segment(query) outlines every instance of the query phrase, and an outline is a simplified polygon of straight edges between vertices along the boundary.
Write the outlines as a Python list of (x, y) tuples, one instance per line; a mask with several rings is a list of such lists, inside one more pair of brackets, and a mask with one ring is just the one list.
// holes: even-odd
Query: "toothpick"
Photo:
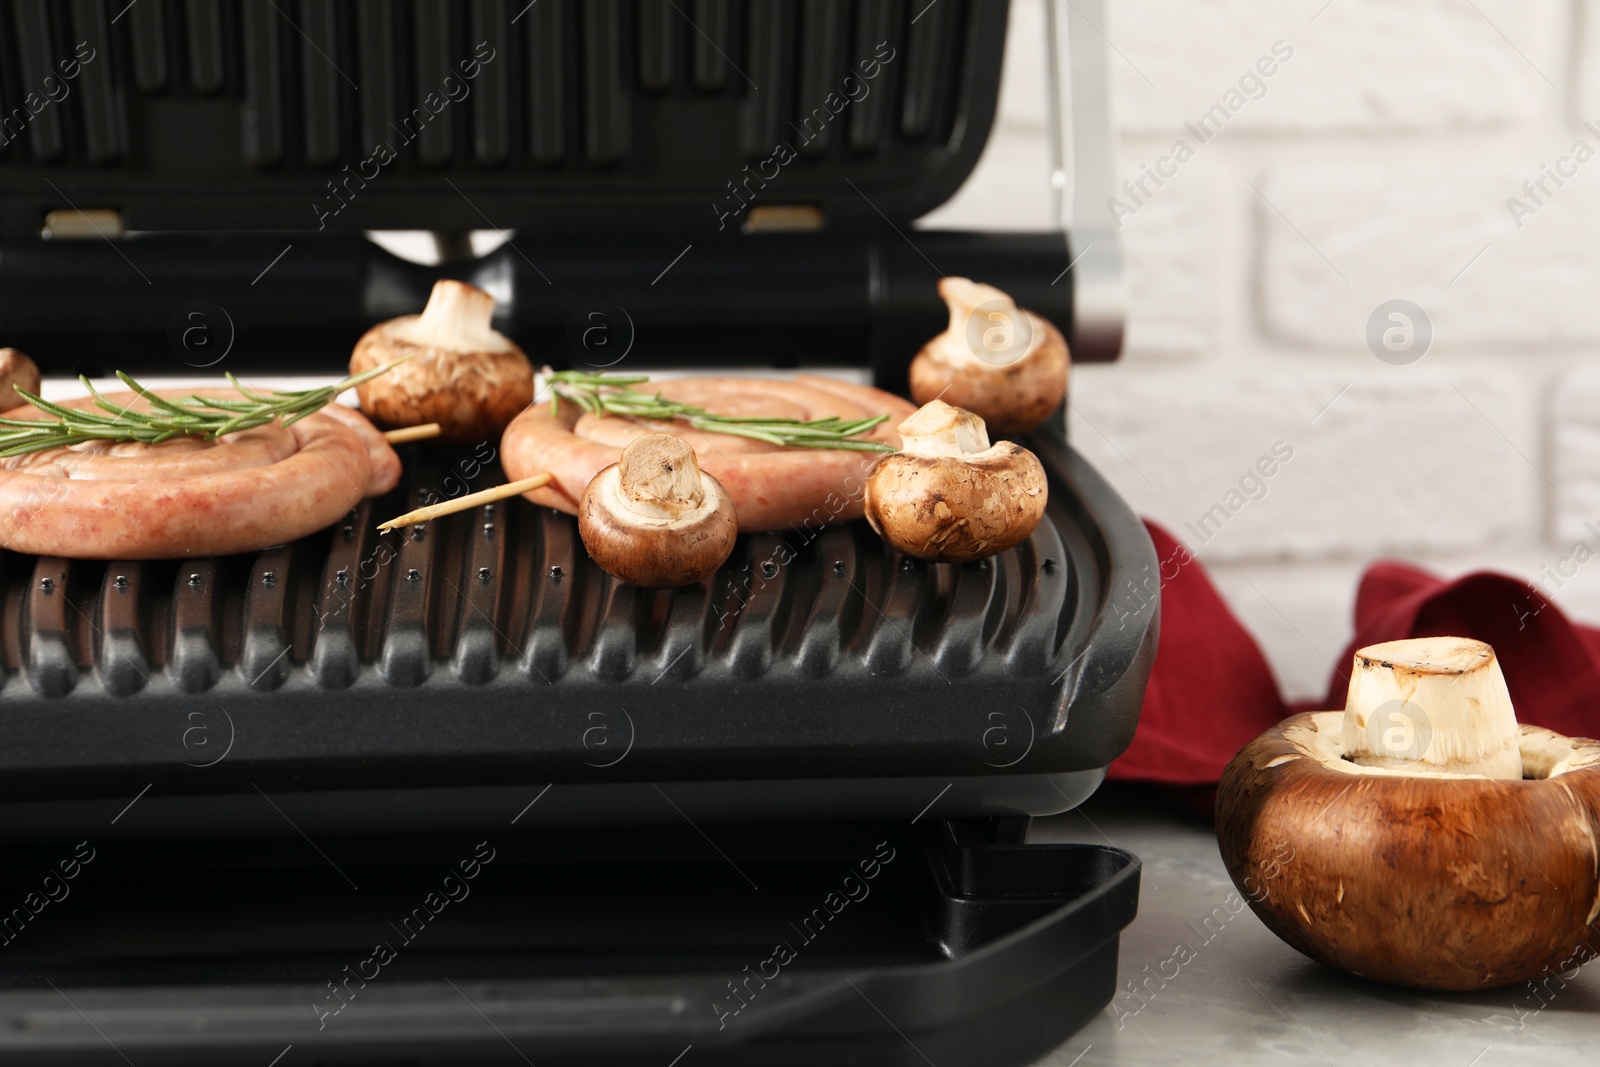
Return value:
[(531, 477), (414, 510), (380, 524), (377, 528), (381, 531), (425, 522), (433, 519), (513, 497), (544, 486), (553, 481), (553, 474), (544, 472)]
[(441, 425), (436, 422), (411, 426), (384, 432), (383, 436), (391, 444), (399, 444), (429, 439), (439, 436), (442, 431)]

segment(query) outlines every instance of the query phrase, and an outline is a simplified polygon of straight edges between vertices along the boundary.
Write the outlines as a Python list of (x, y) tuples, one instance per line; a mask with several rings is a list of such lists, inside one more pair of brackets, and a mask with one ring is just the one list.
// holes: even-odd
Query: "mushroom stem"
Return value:
[(1508, 780), (1523, 778), (1518, 726), (1505, 680), (1492, 648), (1481, 641), (1446, 636), (1388, 642), (1363, 648), (1355, 656), (1343, 721), (1344, 758), (1365, 766), (1421, 775), (1472, 775)]
[(435, 283), (426, 306), (410, 332), (413, 342), (453, 345), (465, 338), (478, 338), (493, 332), (491, 325), (495, 302), (488, 293), (469, 284), (449, 279), (441, 279)]
[(1013, 299), (1005, 292), (996, 287), (962, 278), (945, 278), (939, 285), (939, 292), (946, 302), (949, 314), (948, 338), (956, 342), (947, 347), (946, 353), (956, 361), (970, 361), (981, 357), (969, 349), (966, 341), (972, 316), (982, 308), (986, 317), (978, 325), (978, 339), (986, 351), (998, 354), (1010, 351), (1015, 345), (1014, 333), (1020, 324), (1025, 331), (1029, 328), (1026, 318), (1020, 315)]
[(923, 406), (901, 423), (897, 429), (902, 439), (902, 452), (914, 455), (960, 457), (986, 451), (991, 447), (984, 420), (971, 412), (953, 406), (936, 399)]
[(705, 499), (703, 480), (694, 450), (685, 440), (674, 435), (656, 434), (636, 440), (625, 449), (619, 461), (619, 485), (621, 501), (631, 511), (645, 518), (669, 520), (701, 508)]

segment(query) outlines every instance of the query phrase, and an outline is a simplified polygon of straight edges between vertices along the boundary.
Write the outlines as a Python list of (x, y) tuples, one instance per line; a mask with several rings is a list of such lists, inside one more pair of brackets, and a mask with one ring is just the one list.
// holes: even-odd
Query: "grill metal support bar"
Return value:
[(1056, 226), (1070, 234), (1074, 318), (1069, 340), (1074, 359), (1085, 362), (1113, 361), (1120, 355), (1124, 339), (1126, 304), (1121, 248), (1116, 229), (1111, 226), (1104, 208), (1113, 191), (1114, 152), (1109, 109), (1110, 83), (1106, 42), (1098, 28), (1107, 16), (1103, 0), (1042, 0), (1046, 15), (1047, 87), (1054, 217)]

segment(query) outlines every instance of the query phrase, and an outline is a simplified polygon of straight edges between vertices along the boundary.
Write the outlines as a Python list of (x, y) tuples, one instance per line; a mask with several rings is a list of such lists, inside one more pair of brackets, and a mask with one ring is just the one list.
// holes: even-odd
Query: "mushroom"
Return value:
[(382, 426), (399, 427), (438, 422), (444, 443), (467, 444), (497, 439), (508, 423), (533, 400), (533, 366), (519, 347), (490, 326), (495, 302), (487, 292), (457, 280), (437, 280), (422, 314), (391, 319), (370, 329), (355, 346), (349, 368), (354, 375), (409, 356), (409, 361), (356, 387), (363, 411)]
[(716, 571), (732, 552), (738, 529), (736, 509), (720, 482), (700, 470), (693, 448), (681, 438), (670, 434), (652, 434), (634, 439), (623, 451), (619, 461), (603, 469), (588, 483), (579, 506), (579, 532), (586, 550), (599, 566), (621, 581), (650, 588), (675, 588), (700, 582)]
[(907, 418), (897, 428), (902, 440), (902, 451), (882, 457), (866, 480), (865, 517), (877, 534), (902, 553), (929, 561), (960, 562), (989, 557), (1026, 539), (1042, 519), (1048, 496), (1046, 475), (1038, 459), (1029, 451), (1007, 440), (991, 446), (983, 420), (973, 413), (934, 399)]
[(41, 376), (38, 366), (25, 354), (16, 348), (6, 347), (0, 349), (0, 412), (29, 402), (15, 391), (19, 388), (38, 396), (41, 386)]
[(1369, 646), (1356, 653), (1345, 711), (1293, 715), (1246, 746), (1227, 767), (1218, 788), (1217, 828), (1220, 851), (1232, 878), (1265, 924), (1295, 949), (1330, 966), (1382, 982), (1428, 989), (1476, 990), (1523, 982), (1549, 971), (1570, 969), (1600, 953), (1600, 843), (1600, 741), (1564, 737), (1544, 728), (1518, 724), (1494, 651), (1481, 641), (1436, 636)]
[(1011, 297), (997, 288), (959, 277), (946, 277), (937, 286), (949, 309), (949, 329), (928, 342), (909, 367), (912, 398), (921, 405), (939, 398), (979, 415), (991, 431), (1002, 436), (1033, 431), (1061, 406), (1066, 396), (1069, 360), (1066, 342), (1054, 325), (1034, 313), (1017, 308)]

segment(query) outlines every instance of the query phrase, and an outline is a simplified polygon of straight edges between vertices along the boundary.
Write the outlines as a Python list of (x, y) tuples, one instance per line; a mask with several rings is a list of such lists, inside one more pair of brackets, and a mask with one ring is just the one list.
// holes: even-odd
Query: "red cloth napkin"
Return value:
[[(1187, 786), (1215, 784), (1228, 760), (1249, 741), (1293, 710), (1282, 700), (1261, 650), (1217, 593), (1203, 567), (1166, 531), (1147, 521), (1164, 577), (1160, 642), (1138, 729), (1130, 748), (1108, 769), (1110, 779)], [(1352, 654), (1362, 646), (1399, 638), (1448, 635), (1478, 638), (1495, 647), (1519, 720), (1572, 736), (1600, 735), (1600, 631), (1573, 623), (1531, 585), (1509, 576), (1479, 571), (1448, 582), (1400, 562), (1379, 562), (1365, 571), (1358, 589), (1353, 640), (1338, 661), (1319, 709), (1343, 708)]]

